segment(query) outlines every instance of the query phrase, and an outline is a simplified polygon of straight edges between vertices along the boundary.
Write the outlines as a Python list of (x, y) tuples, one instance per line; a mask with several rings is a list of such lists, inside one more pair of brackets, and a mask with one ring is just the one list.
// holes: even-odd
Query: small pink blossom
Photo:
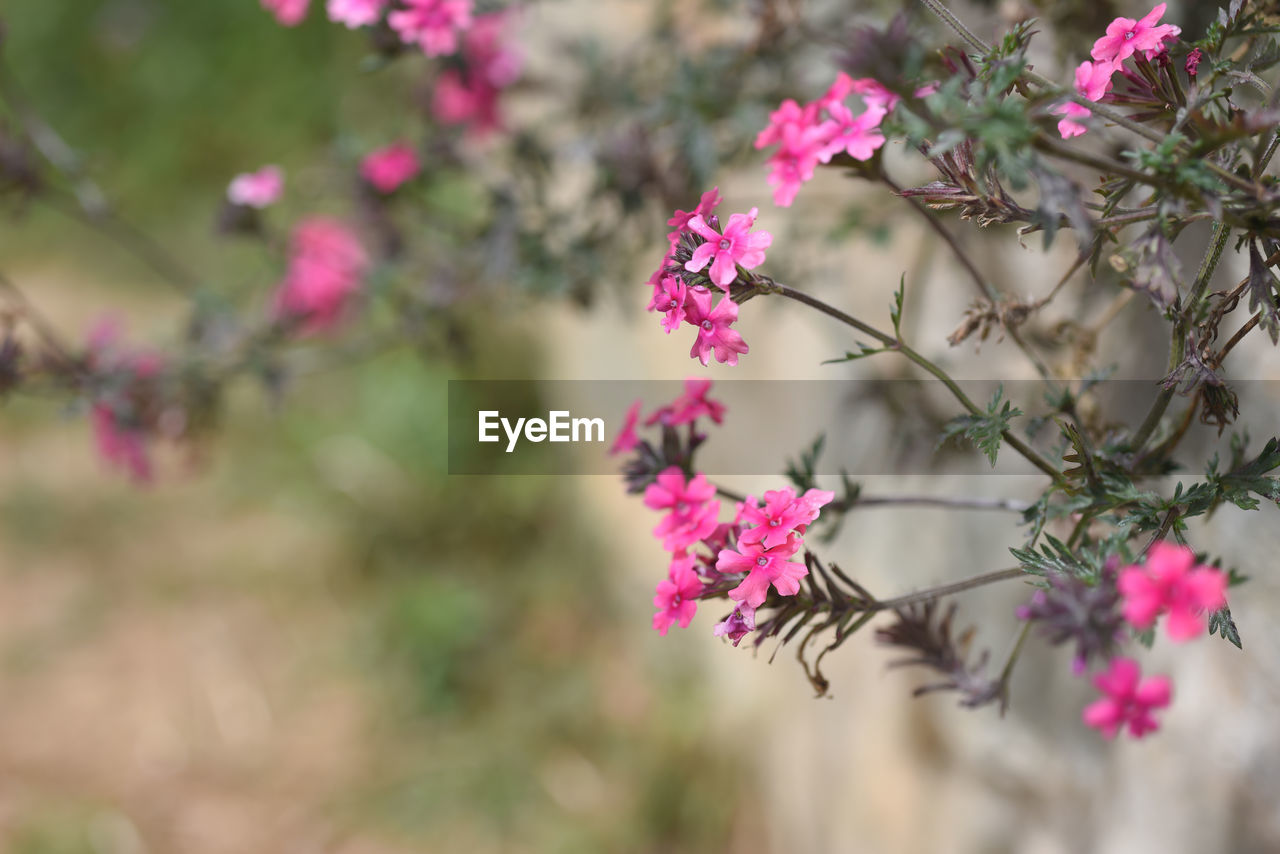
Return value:
[(329, 20), (346, 26), (351, 29), (378, 24), (388, 0), (328, 0), (326, 9)]
[(701, 216), (704, 220), (710, 218), (722, 200), (716, 186), (702, 194), (698, 203), (693, 210), (688, 212), (677, 209), (666, 224), (675, 230), (668, 235), (669, 241), (674, 245), (678, 238), (680, 233), (688, 230), (689, 221), (695, 216)]
[(290, 27), (298, 25), (305, 17), (309, 8), (310, 0), (261, 0), (261, 5), (268, 11), (272, 13), (280, 24)]
[(664, 636), (674, 622), (682, 628), (687, 627), (697, 612), (697, 597), (702, 593), (703, 583), (693, 570), (694, 558), (687, 556), (676, 556), (670, 565), (668, 578), (658, 584), (652, 604), (658, 609), (653, 618), (653, 628)]
[(667, 426), (677, 426), (695, 421), (699, 417), (707, 416), (716, 424), (722, 424), (725, 407), (720, 401), (707, 397), (712, 385), (711, 379), (687, 378), (684, 382), (684, 391), (670, 404), (659, 408), (646, 419), (645, 424), (649, 426), (660, 423)]
[(302, 222), (296, 227), (292, 236), (289, 262), (284, 281), (276, 295), (275, 308), (278, 318), (303, 321), (305, 331), (312, 332), (332, 328), (340, 319), (349, 299), (360, 287), (369, 263), (367, 254), (354, 233), (340, 222), (322, 217), (313, 217)]
[(624, 418), (623, 426), (611, 447), (609, 452), (611, 456), (631, 451), (641, 443), (635, 430), (642, 405), (642, 400), (635, 400), (628, 409)]
[(698, 328), (697, 335), (690, 354), (692, 358), (696, 358), (706, 367), (713, 352), (716, 361), (732, 366), (737, 366), (739, 354), (746, 354), (750, 350), (741, 335), (730, 327), (738, 318), (738, 306), (729, 297), (723, 297), (713, 309), (711, 305), (713, 297), (709, 289), (698, 287), (689, 289), (685, 308), (687, 321)]
[(90, 417), (99, 456), (109, 464), (123, 469), (137, 483), (151, 482), (152, 477), (152, 467), (146, 444), (147, 434), (120, 417), (112, 407), (104, 403), (95, 403), (92, 407)]
[(807, 525), (818, 519), (820, 508), (834, 500), (834, 492), (810, 488), (803, 496), (798, 497), (790, 487), (779, 490), (765, 491), (763, 507), (754, 496), (749, 496), (740, 509), (738, 521), (756, 526), (742, 532), (738, 542), (745, 544), (762, 543), (765, 548), (772, 548), (783, 544), (792, 532), (803, 533)]
[(360, 167), (361, 176), (378, 191), (384, 194), (390, 194), (420, 173), (421, 165), (417, 154), (411, 146), (403, 142), (397, 142), (370, 153), (364, 158)]
[(672, 466), (657, 475), (656, 482), (648, 485), (644, 495), (644, 504), (651, 509), (670, 511), (653, 531), (654, 535), (663, 541), (664, 548), (673, 552), (689, 547), (714, 532), (718, 524), (719, 502), (713, 500), (716, 490), (701, 473), (686, 481), (680, 468)]
[(86, 365), (95, 377), (95, 392), (90, 411), (90, 422), (99, 456), (108, 464), (124, 470), (136, 484), (146, 483), (152, 479), (153, 470), (148, 447), (155, 432), (154, 417), (145, 413), (154, 410), (156, 392), (155, 381), (163, 369), (164, 361), (160, 355), (152, 352), (123, 350), (117, 345), (122, 325), (113, 318), (105, 318), (96, 323), (90, 331)]
[(459, 45), (459, 33), (472, 25), (472, 0), (402, 0), (405, 8), (391, 12), (388, 16), (388, 24), (399, 36), (403, 42), (418, 45), (427, 56), (438, 56), (456, 53)]
[(1057, 124), (1059, 133), (1064, 140), (1087, 133), (1088, 127), (1076, 120), (1090, 117), (1091, 113), (1087, 108), (1077, 103), (1068, 101), (1061, 104), (1051, 110), (1052, 114), (1064, 116)]
[(800, 538), (793, 534), (781, 545), (767, 550), (762, 544), (739, 544), (739, 551), (724, 549), (719, 552), (716, 567), (721, 573), (728, 574), (747, 573), (747, 577), (736, 587), (727, 592), (730, 598), (756, 609), (763, 604), (771, 585), (781, 596), (795, 595), (799, 589), (799, 581), (809, 573), (805, 565), (787, 560), (800, 548)]
[(1180, 28), (1173, 25), (1157, 25), (1157, 21), (1162, 17), (1166, 9), (1166, 3), (1160, 3), (1147, 15), (1139, 20), (1118, 17), (1107, 27), (1106, 35), (1096, 41), (1091, 51), (1093, 59), (1117, 64), (1139, 51), (1143, 51), (1147, 59), (1153, 58), (1166, 50), (1164, 42), (1180, 35)]
[(745, 636), (755, 630), (755, 609), (743, 603), (739, 603), (737, 608), (723, 621), (714, 627), (713, 634), (717, 637), (728, 637), (736, 648)]
[(656, 300), (656, 310), (664, 312), (662, 323), (664, 330), (669, 334), (679, 327), (686, 317), (685, 305), (688, 290), (681, 277), (667, 276), (662, 279), (662, 293)]
[(737, 265), (749, 270), (759, 266), (765, 259), (765, 250), (772, 244), (772, 235), (766, 231), (752, 232), (759, 209), (754, 207), (746, 214), (732, 214), (723, 232), (719, 233), (709, 225), (701, 215), (691, 217), (688, 224), (689, 230), (704, 238), (706, 242), (697, 247), (684, 269), (690, 272), (699, 272), (712, 263), (709, 275), (712, 282), (727, 291), (738, 275)]
[(270, 165), (263, 167), (256, 172), (236, 175), (228, 186), (227, 197), (233, 204), (260, 209), (266, 208), (278, 201), (282, 193), (284, 184), (284, 174), (279, 166)]
[(819, 156), (823, 163), (829, 162), (834, 155), (843, 152), (856, 160), (865, 161), (871, 158), (877, 150), (885, 144), (885, 138), (878, 128), (885, 114), (880, 108), (870, 108), (855, 117), (851, 111), (842, 104), (835, 104), (830, 109), (833, 124), (830, 135), (830, 140), (822, 149)]
[(1123, 614), (1130, 623), (1140, 630), (1150, 628), (1161, 614), (1168, 614), (1167, 629), (1171, 639), (1178, 642), (1189, 640), (1202, 633), (1206, 626), (1205, 613), (1218, 610), (1226, 605), (1226, 576), (1218, 569), (1207, 566), (1196, 566), (1194, 553), (1189, 547), (1173, 545), (1162, 541), (1151, 547), (1144, 565), (1126, 567), (1119, 575), (1118, 588), (1124, 597)]
[(1091, 101), (1099, 101), (1112, 87), (1112, 78), (1120, 64), (1113, 62), (1099, 61), (1095, 62), (1084, 61), (1077, 68), (1075, 72), (1075, 88), (1078, 94)]
[(1172, 686), (1170, 679), (1162, 675), (1153, 676), (1140, 682), (1141, 671), (1137, 662), (1128, 658), (1118, 657), (1113, 659), (1108, 670), (1096, 675), (1093, 680), (1094, 684), (1105, 696), (1086, 707), (1081, 715), (1085, 724), (1098, 730), (1108, 739), (1114, 738), (1118, 731), (1127, 724), (1130, 733), (1135, 739), (1157, 730), (1159, 725), (1152, 714), (1153, 710), (1168, 707), (1171, 698)]

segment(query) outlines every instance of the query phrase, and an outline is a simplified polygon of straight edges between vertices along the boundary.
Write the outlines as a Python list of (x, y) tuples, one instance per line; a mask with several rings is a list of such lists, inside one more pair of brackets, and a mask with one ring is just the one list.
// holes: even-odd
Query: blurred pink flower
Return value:
[(1164, 41), (1180, 36), (1181, 29), (1174, 25), (1157, 25), (1157, 21), (1162, 17), (1166, 9), (1166, 3), (1160, 3), (1140, 20), (1118, 17), (1108, 25), (1105, 36), (1096, 41), (1091, 51), (1093, 59), (1117, 64), (1141, 49), (1148, 60), (1167, 50)]
[(1130, 623), (1140, 630), (1148, 629), (1161, 614), (1168, 614), (1167, 629), (1171, 639), (1178, 642), (1189, 640), (1202, 633), (1206, 626), (1206, 612), (1216, 611), (1226, 605), (1226, 576), (1218, 569), (1207, 566), (1195, 566), (1194, 552), (1188, 547), (1169, 544), (1161, 541), (1151, 547), (1144, 566), (1130, 566), (1121, 571), (1117, 585), (1124, 598), (1123, 614)]
[(266, 208), (280, 199), (284, 185), (284, 173), (278, 166), (271, 165), (263, 167), (256, 172), (236, 175), (228, 186), (227, 197), (233, 204), (260, 209)]
[(1089, 129), (1076, 119), (1088, 118), (1092, 113), (1087, 108), (1074, 102), (1067, 101), (1051, 109), (1052, 114), (1063, 116), (1057, 126), (1062, 139), (1067, 139), (1084, 134)]
[(818, 104), (811, 104), (802, 108), (795, 100), (787, 99), (770, 116), (770, 123), (757, 136), (753, 147), (760, 149), (777, 144), (777, 149), (766, 161), (770, 169), (768, 182), (774, 189), (774, 203), (783, 207), (790, 206), (802, 184), (812, 179), (815, 170), (821, 159), (821, 155), (830, 140), (830, 128), (820, 120)]
[(669, 426), (677, 426), (695, 421), (699, 417), (707, 416), (716, 424), (722, 424), (725, 407), (721, 402), (708, 397), (712, 384), (711, 379), (695, 378), (687, 378), (684, 382), (684, 391), (672, 403), (658, 409), (646, 419), (645, 423), (648, 427), (658, 423)]
[(261, 0), (261, 6), (273, 14), (279, 23), (285, 26), (296, 26), (305, 18), (311, 0)]
[(639, 439), (636, 433), (636, 428), (642, 404), (642, 400), (635, 400), (627, 411), (624, 420), (623, 426), (611, 447), (609, 452), (611, 456), (630, 451), (639, 445)]
[(693, 569), (695, 558), (685, 555), (674, 557), (670, 566), (668, 578), (658, 584), (652, 604), (658, 609), (653, 618), (653, 628), (665, 636), (672, 623), (678, 623), (681, 628), (687, 627), (697, 612), (697, 598), (703, 590), (703, 583)]
[(120, 468), (130, 475), (135, 482), (142, 483), (150, 482), (152, 478), (152, 468), (146, 445), (146, 433), (126, 423), (111, 406), (104, 403), (96, 403), (92, 406), (90, 417), (99, 456), (109, 464)]
[(762, 544), (738, 544), (739, 551), (724, 549), (719, 552), (716, 567), (719, 572), (726, 574), (748, 573), (746, 577), (739, 585), (728, 592), (728, 597), (756, 609), (765, 602), (770, 585), (782, 596), (795, 595), (799, 589), (799, 580), (809, 573), (803, 564), (788, 561), (800, 547), (800, 538), (793, 534), (781, 545), (767, 550)]
[(340, 222), (322, 217), (312, 217), (302, 222), (295, 228), (292, 238), (289, 262), (284, 281), (276, 294), (275, 307), (277, 318), (301, 321), (305, 332), (316, 332), (332, 328), (339, 322), (350, 296), (360, 289), (369, 261), (366, 252), (353, 232)]
[(1098, 730), (1108, 739), (1113, 738), (1126, 723), (1130, 733), (1136, 739), (1159, 728), (1152, 711), (1169, 705), (1172, 688), (1171, 681), (1164, 675), (1153, 676), (1139, 683), (1141, 673), (1139, 665), (1132, 659), (1118, 657), (1113, 659), (1108, 670), (1095, 676), (1092, 682), (1105, 696), (1086, 707), (1081, 714), (1085, 724)]
[(711, 263), (709, 275), (712, 282), (727, 291), (738, 275), (737, 265), (749, 270), (760, 265), (765, 259), (765, 250), (772, 244), (772, 235), (766, 231), (750, 233), (758, 214), (758, 208), (753, 207), (747, 214), (732, 214), (722, 234), (709, 225), (701, 215), (692, 216), (688, 223), (688, 229), (707, 240), (696, 249), (684, 268), (691, 272), (699, 272)]
[(383, 194), (389, 194), (420, 173), (421, 165), (417, 154), (411, 146), (402, 142), (397, 142), (368, 154), (363, 160), (360, 167), (360, 174), (369, 184)]
[(520, 54), (504, 41), (503, 34), (510, 13), (494, 13), (478, 17), (464, 38), (462, 50), (464, 70), (452, 68), (443, 71), (436, 80), (432, 103), (432, 112), (436, 119), (446, 124), (465, 125), (473, 136), (482, 137), (501, 128), (498, 103), (501, 90), (512, 84), (519, 77), (522, 61)]
[(713, 297), (708, 288), (696, 287), (688, 290), (685, 308), (687, 322), (697, 326), (697, 336), (689, 354), (706, 366), (713, 352), (716, 361), (732, 366), (737, 365), (739, 354), (746, 354), (750, 350), (741, 335), (730, 327), (738, 319), (738, 306), (729, 297), (723, 297), (713, 309), (711, 305)]
[(352, 29), (375, 24), (380, 20), (383, 10), (387, 4), (387, 0), (327, 0), (327, 15), (331, 22), (343, 24)]
[(427, 56), (449, 55), (457, 51), (459, 32), (471, 26), (472, 0), (402, 0), (406, 8), (390, 12), (388, 16), (389, 25), (405, 43), (418, 44)]

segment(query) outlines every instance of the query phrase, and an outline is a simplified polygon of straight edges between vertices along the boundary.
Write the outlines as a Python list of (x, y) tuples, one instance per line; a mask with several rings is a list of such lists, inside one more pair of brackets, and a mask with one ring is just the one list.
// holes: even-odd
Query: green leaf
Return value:
[(973, 443), (989, 459), (991, 466), (995, 466), (1003, 434), (1009, 430), (1012, 419), (1024, 413), (1007, 401), (1003, 401), (1003, 385), (997, 387), (997, 391), (985, 414), (979, 415), (963, 415), (949, 421), (943, 428), (943, 433), (939, 441), (939, 446), (947, 440), (958, 435), (962, 435)]
[(1212, 613), (1209, 618), (1208, 631), (1210, 635), (1218, 634), (1241, 650), (1242, 644), (1237, 627), (1232, 617), (1229, 606), (1224, 606), (1223, 608)]

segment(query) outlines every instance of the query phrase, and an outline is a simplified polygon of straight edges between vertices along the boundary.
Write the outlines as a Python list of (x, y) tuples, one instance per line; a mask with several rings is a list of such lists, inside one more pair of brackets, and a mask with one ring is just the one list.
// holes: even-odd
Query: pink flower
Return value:
[(1194, 552), (1188, 547), (1169, 544), (1162, 541), (1152, 546), (1144, 566), (1130, 566), (1121, 571), (1118, 580), (1118, 588), (1124, 597), (1123, 614), (1130, 623), (1140, 630), (1148, 629), (1161, 614), (1168, 613), (1167, 629), (1170, 639), (1179, 642), (1189, 640), (1202, 633), (1206, 626), (1205, 612), (1217, 611), (1226, 605), (1225, 591), (1227, 579), (1220, 570), (1207, 566), (1195, 566)]
[(647, 485), (644, 496), (644, 504), (652, 509), (670, 511), (653, 531), (654, 535), (663, 541), (664, 548), (673, 552), (689, 547), (715, 531), (720, 507), (719, 502), (710, 500), (715, 496), (715, 489), (701, 473), (686, 481), (679, 467), (672, 466), (657, 475), (657, 482)]
[(369, 184), (383, 194), (389, 194), (420, 173), (421, 165), (418, 156), (412, 147), (405, 143), (397, 142), (375, 151), (366, 156), (360, 165), (360, 173)]
[(655, 301), (656, 309), (665, 313), (661, 324), (668, 334), (677, 329), (686, 317), (685, 306), (687, 295), (687, 288), (681, 278), (673, 276), (665, 276), (662, 281), (662, 293)]
[(684, 381), (684, 392), (670, 404), (659, 409), (646, 419), (645, 423), (648, 427), (658, 423), (668, 426), (677, 426), (695, 421), (699, 417), (708, 416), (716, 424), (722, 424), (725, 408), (722, 403), (707, 396), (712, 385), (711, 379), (689, 378)]
[(747, 577), (736, 587), (728, 592), (728, 597), (756, 609), (765, 602), (770, 585), (782, 596), (795, 595), (799, 589), (799, 580), (809, 573), (804, 565), (786, 560), (796, 553), (800, 546), (800, 538), (792, 534), (784, 544), (767, 550), (762, 544), (739, 544), (740, 551), (724, 549), (719, 552), (716, 567), (723, 574), (747, 573)]
[(1140, 20), (1118, 17), (1107, 27), (1106, 35), (1095, 42), (1091, 52), (1093, 59), (1117, 64), (1141, 49), (1148, 60), (1165, 51), (1164, 40), (1176, 38), (1181, 32), (1179, 27), (1172, 25), (1155, 25), (1167, 9), (1165, 3), (1160, 3), (1147, 15)]
[(638, 446), (640, 441), (635, 430), (642, 404), (642, 400), (636, 400), (629, 408), (624, 418), (623, 426), (609, 451), (610, 456), (628, 452)]
[(680, 233), (687, 230), (689, 222), (695, 215), (708, 219), (722, 200), (718, 192), (718, 186), (703, 193), (693, 211), (688, 212), (677, 209), (666, 224), (675, 230), (667, 236), (672, 244), (676, 242)]
[(380, 19), (387, 0), (327, 0), (327, 15), (331, 22), (343, 24), (351, 29), (376, 24)]
[(1111, 89), (1113, 75), (1119, 67), (1119, 63), (1102, 61), (1094, 62), (1084, 61), (1077, 68), (1075, 72), (1075, 87), (1078, 94), (1091, 101), (1098, 101)]
[(750, 351), (740, 334), (730, 328), (738, 316), (738, 306), (726, 296), (712, 309), (712, 296), (709, 289), (698, 287), (689, 290), (685, 308), (687, 321), (699, 328), (690, 354), (692, 358), (697, 358), (705, 367), (709, 362), (709, 356), (713, 351), (716, 361), (736, 367), (739, 355)]
[(464, 38), (462, 54), (465, 70), (447, 69), (437, 78), (432, 100), (432, 112), (436, 119), (446, 124), (467, 126), (470, 134), (479, 138), (501, 128), (498, 103), (501, 90), (515, 82), (521, 71), (522, 57), (503, 40), (503, 29), (509, 16), (506, 12), (478, 16)]
[(754, 496), (749, 496), (740, 509), (739, 518), (742, 522), (757, 526), (743, 531), (738, 542), (745, 544), (762, 543), (765, 548), (772, 548), (783, 544), (792, 532), (803, 533), (806, 526), (817, 519), (821, 508), (834, 499), (834, 492), (815, 489), (810, 489), (802, 497), (797, 497), (795, 491), (789, 487), (781, 490), (773, 490), (764, 492), (764, 506), (759, 506)]
[(829, 162), (834, 155), (843, 151), (856, 160), (865, 161), (871, 158), (876, 150), (883, 146), (885, 139), (878, 128), (886, 112), (878, 108), (870, 108), (855, 117), (850, 109), (842, 104), (833, 104), (829, 109), (833, 121), (831, 139), (822, 149), (819, 156), (823, 163)]
[(751, 632), (755, 630), (755, 609), (740, 602), (738, 607), (723, 621), (714, 627), (713, 634), (717, 637), (728, 637), (736, 648), (739, 644), (741, 639)]
[(280, 24), (291, 27), (299, 24), (306, 16), (310, 2), (310, 0), (261, 0), (261, 5), (275, 16)]
[(1067, 139), (1084, 134), (1089, 129), (1085, 125), (1076, 120), (1089, 117), (1091, 113), (1087, 108), (1074, 102), (1069, 101), (1061, 104), (1051, 110), (1052, 114), (1064, 116), (1058, 123), (1058, 131), (1063, 139)]
[(110, 405), (99, 402), (92, 406), (90, 417), (99, 456), (108, 463), (124, 470), (137, 483), (149, 482), (152, 478), (152, 468), (146, 445), (147, 434), (137, 427), (128, 424)]
[(685, 265), (685, 269), (691, 272), (700, 272), (711, 262), (710, 280), (727, 291), (737, 276), (737, 264), (748, 270), (760, 265), (765, 259), (765, 249), (771, 245), (772, 235), (764, 230), (751, 234), (759, 209), (754, 207), (746, 214), (732, 214), (723, 233), (716, 232), (701, 215), (694, 215), (688, 222), (689, 230), (704, 238), (706, 242), (697, 247), (689, 261)]
[(1105, 696), (1086, 707), (1081, 715), (1085, 724), (1099, 730), (1107, 739), (1114, 738), (1120, 728), (1127, 724), (1131, 735), (1136, 739), (1159, 728), (1152, 714), (1152, 710), (1167, 707), (1171, 698), (1172, 684), (1166, 676), (1158, 675), (1139, 682), (1141, 674), (1139, 665), (1132, 659), (1118, 657), (1113, 659), (1108, 670), (1095, 676), (1092, 682)]
[(227, 197), (233, 204), (260, 209), (268, 207), (278, 201), (283, 191), (284, 179), (283, 171), (278, 166), (270, 165), (263, 167), (256, 172), (237, 175), (228, 186)]
[(331, 328), (340, 320), (348, 300), (360, 287), (369, 262), (368, 257), (356, 236), (342, 223), (322, 217), (313, 217), (302, 222), (295, 228), (292, 238), (289, 263), (284, 281), (276, 295), (275, 310), (279, 318), (303, 321), (305, 331), (312, 332)]
[(405, 43), (418, 44), (426, 56), (437, 56), (451, 54), (458, 50), (458, 33), (471, 26), (471, 0), (402, 0), (405, 9), (390, 12), (387, 22)]
[(818, 104), (811, 104), (801, 108), (795, 100), (787, 99), (770, 115), (770, 124), (757, 135), (754, 145), (758, 150), (775, 144), (779, 147), (767, 160), (770, 170), (768, 182), (774, 189), (774, 203), (783, 207), (791, 206), (801, 185), (811, 179), (825, 149), (831, 140), (831, 128), (820, 120)]
[(687, 555), (674, 558), (670, 566), (668, 578), (658, 584), (652, 604), (658, 609), (653, 618), (653, 628), (665, 636), (672, 623), (678, 623), (681, 628), (687, 627), (697, 612), (697, 597), (702, 593), (703, 583), (692, 569), (695, 559)]

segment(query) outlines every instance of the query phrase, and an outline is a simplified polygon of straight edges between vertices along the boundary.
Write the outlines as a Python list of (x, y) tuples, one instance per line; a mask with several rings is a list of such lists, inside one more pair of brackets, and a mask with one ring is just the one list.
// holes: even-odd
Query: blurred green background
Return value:
[[(279, 407), (249, 382), (232, 394), (223, 430), (194, 458), (167, 458), (160, 485), (136, 491), (95, 460), (84, 414), (38, 398), (6, 400), (0, 423), (0, 848), (19, 854), (262, 851), (751, 851), (740, 830), (754, 797), (733, 754), (708, 744), (704, 701), (676, 647), (661, 655), (633, 642), (648, 620), (648, 602), (618, 597), (600, 531), (586, 529), (564, 484), (534, 477), (449, 479), (445, 471), (445, 383), (451, 377), (506, 375), (513, 360), (533, 372), (537, 341), (485, 318), (486, 345), (458, 361), (399, 352), (295, 381)], [(282, 29), (252, 0), (13, 0), (0, 9), (7, 66), (34, 106), (83, 155), (85, 168), (124, 212), (203, 276), (266, 290), (275, 282), (258, 249), (215, 239), (212, 223), (229, 177), (268, 162), (284, 165), (290, 180), (284, 221), (326, 196), (358, 153), (413, 131), (413, 63), (372, 75), (358, 71), (365, 40), (313, 15), (297, 30)], [(137, 341), (173, 339), (183, 302), (147, 269), (113, 245), (35, 203), (0, 229), (2, 267), (71, 340), (80, 341), (99, 312), (116, 311)]]

